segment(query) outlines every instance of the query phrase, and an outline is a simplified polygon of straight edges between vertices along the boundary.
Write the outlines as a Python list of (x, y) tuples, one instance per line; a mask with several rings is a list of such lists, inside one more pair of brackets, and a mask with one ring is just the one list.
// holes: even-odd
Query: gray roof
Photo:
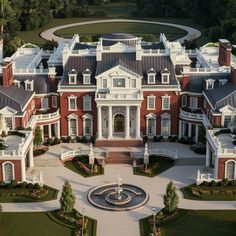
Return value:
[(26, 91), (25, 89), (16, 87), (17, 86), (12, 86), (8, 88), (6, 88), (2, 86), (0, 86), (0, 107), (1, 109), (7, 106), (13, 109), (14, 109), (20, 113), (21, 113), (23, 108), (26, 104), (32, 95), (34, 93), (31, 91)]
[(137, 39), (137, 37), (133, 35), (125, 33), (114, 33), (107, 35), (103, 35), (102, 38), (105, 39), (119, 40), (120, 38), (120, 40), (129, 39), (127, 40)]
[(36, 93), (37, 94), (43, 94), (51, 92), (50, 89), (50, 84), (47, 75), (17, 75), (13, 78), (21, 82), (22, 87), (24, 88), (24, 82), (25, 80), (34, 81), (34, 90)]
[(229, 80), (229, 75), (211, 74), (196, 74), (194, 75), (190, 75), (190, 79), (188, 89), (189, 92), (198, 93), (203, 93), (201, 92), (205, 90), (205, 80), (207, 79), (211, 79), (215, 80), (214, 85), (215, 88), (219, 86), (219, 80), (221, 79), (225, 79)]
[(159, 43), (154, 43), (146, 45), (142, 45), (142, 48), (145, 49), (156, 49), (154, 50), (159, 49), (165, 49), (165, 47), (163, 43), (161, 42), (157, 42)]
[(229, 82), (225, 84), (225, 85), (217, 87), (216, 89), (210, 90), (205, 91), (205, 94), (208, 99), (212, 105), (216, 110), (218, 110), (223, 107), (227, 105), (229, 105), (235, 108), (236, 108), (236, 85), (231, 82)]
[(93, 45), (89, 45), (85, 43), (76, 43), (73, 49), (74, 50), (81, 50), (93, 48), (95, 49), (97, 47)]

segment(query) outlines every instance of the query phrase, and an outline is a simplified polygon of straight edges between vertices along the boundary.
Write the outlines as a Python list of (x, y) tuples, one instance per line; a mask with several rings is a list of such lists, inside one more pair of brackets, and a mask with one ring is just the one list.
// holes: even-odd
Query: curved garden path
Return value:
[[(105, 168), (105, 174), (101, 176), (86, 178), (82, 177), (66, 168), (62, 164), (59, 160), (61, 150), (84, 148), (89, 149), (83, 144), (78, 144), (61, 144), (56, 146), (50, 147), (49, 151), (41, 156), (35, 158), (35, 171), (42, 171), (45, 184), (61, 190), (65, 180), (69, 180), (76, 196), (76, 201), (75, 208), (80, 211), (85, 207), (86, 214), (97, 220), (97, 236), (118, 236), (120, 235), (139, 236), (139, 219), (143, 218), (151, 214), (153, 205), (159, 210), (163, 207), (163, 195), (165, 192), (166, 186), (170, 180), (173, 180), (178, 189), (190, 184), (194, 182), (197, 169), (203, 168), (203, 166), (176, 166), (164, 172), (158, 176), (151, 178), (133, 175), (132, 167), (128, 165), (107, 165)], [(124, 182), (138, 185), (149, 193), (150, 198), (146, 205), (138, 209), (124, 212), (114, 212), (98, 209), (90, 205), (87, 200), (87, 192), (95, 186), (109, 183), (116, 179), (119, 173)], [(3, 210), (7, 212), (24, 212), (45, 211), (59, 208), (59, 204), (60, 192), (57, 200), (35, 203), (2, 203)], [(235, 209), (235, 201), (195, 201), (183, 199), (181, 192), (179, 191), (180, 200), (179, 207), (189, 209)], [(180, 144), (173, 144), (171, 148), (178, 148), (178, 152), (182, 157), (182, 153), (188, 154), (183, 158), (199, 158), (199, 156), (192, 153), (187, 146)], [(166, 143), (152, 143), (158, 148), (166, 148)], [(50, 166), (46, 165), (50, 162)]]
[(198, 29), (191, 27), (183, 25), (163, 22), (153, 21), (135, 20), (125, 19), (108, 19), (104, 20), (98, 20), (83, 22), (74, 23), (70, 24), (62, 25), (55, 27), (49, 29), (44, 31), (40, 34), (41, 37), (47, 40), (52, 40), (52, 39), (58, 42), (63, 41), (69, 41), (69, 39), (65, 39), (61, 37), (55, 35), (55, 31), (70, 27), (86, 25), (94, 24), (99, 23), (112, 23), (116, 22), (139, 23), (153, 24), (160, 25), (168, 26), (178, 28), (186, 31), (188, 33), (183, 37), (179, 38), (180, 43), (184, 43), (184, 40), (188, 40), (191, 39), (191, 40), (199, 38), (201, 36), (201, 32)]

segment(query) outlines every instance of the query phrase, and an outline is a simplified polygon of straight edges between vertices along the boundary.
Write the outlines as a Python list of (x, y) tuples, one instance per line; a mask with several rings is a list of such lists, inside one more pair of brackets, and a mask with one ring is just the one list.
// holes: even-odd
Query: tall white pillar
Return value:
[(210, 157), (211, 153), (210, 148), (208, 142), (206, 142), (206, 166), (209, 167), (210, 165)]
[(128, 106), (126, 106), (126, 117), (125, 126), (126, 124), (125, 133), (125, 138), (128, 139), (130, 138), (130, 107)]
[(190, 123), (188, 123), (188, 137), (191, 137), (192, 135), (192, 124)]
[(26, 169), (25, 160), (24, 156), (21, 160), (21, 176), (22, 182), (25, 181), (26, 181)]
[(60, 139), (60, 121), (57, 121), (56, 125), (57, 127), (57, 133), (56, 131), (57, 135), (57, 138)]
[(51, 138), (52, 138), (52, 134), (51, 125), (50, 123), (48, 126), (48, 137)]
[(97, 113), (98, 111), (97, 116), (97, 127), (98, 139), (101, 139), (102, 137), (102, 117), (101, 110), (101, 106), (97, 106)]
[(179, 140), (182, 136), (182, 121), (179, 120), (179, 138), (178, 136)]
[(44, 141), (44, 128), (43, 127), (45, 126), (41, 125), (40, 126), (40, 127), (42, 135), (42, 141)]
[(141, 106), (137, 106), (136, 109), (136, 139), (140, 139), (140, 127), (141, 129), (140, 124), (140, 110)]
[(198, 142), (199, 130), (199, 126), (198, 125), (194, 126), (196, 127), (195, 132), (195, 142), (197, 143)]
[(109, 106), (108, 109), (108, 138), (110, 138), (108, 139), (113, 138), (113, 134), (112, 129), (113, 131), (112, 116), (112, 106)]
[(28, 153), (29, 157), (29, 167), (34, 167), (33, 151), (33, 142), (30, 146), (29, 151), (29, 155)]

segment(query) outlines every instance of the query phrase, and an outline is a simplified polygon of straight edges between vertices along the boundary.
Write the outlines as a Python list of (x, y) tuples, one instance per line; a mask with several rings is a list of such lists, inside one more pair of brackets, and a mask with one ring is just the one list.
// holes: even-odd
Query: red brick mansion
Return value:
[(0, 152), (0, 180), (7, 181), (14, 179), (21, 181), (27, 180), (26, 169), (33, 166), (33, 136), (36, 125), (41, 128), (44, 139), (53, 138), (85, 136), (87, 137), (96, 136), (96, 146), (137, 146), (141, 144), (143, 136), (154, 137), (162, 137), (167, 140), (171, 137), (184, 138), (190, 137), (196, 144), (202, 137), (202, 130), (206, 132), (206, 166), (213, 170), (212, 179), (236, 178), (236, 149), (233, 143), (236, 124), (236, 59), (231, 53), (231, 44), (226, 40), (219, 40), (219, 44), (208, 44), (196, 50), (187, 50), (178, 42), (169, 42), (164, 35), (160, 35), (160, 43), (147, 43), (136, 37), (128, 34), (117, 33), (112, 35), (102, 36), (97, 43), (81, 43), (77, 34), (68, 43), (62, 42), (52, 51), (44, 51), (33, 44), (27, 44), (18, 49), (10, 58), (4, 58), (0, 72), (0, 133), (6, 134), (20, 128), (29, 131), (21, 131), (25, 134), (15, 141), (10, 135), (2, 141), (7, 144), (5, 149)]

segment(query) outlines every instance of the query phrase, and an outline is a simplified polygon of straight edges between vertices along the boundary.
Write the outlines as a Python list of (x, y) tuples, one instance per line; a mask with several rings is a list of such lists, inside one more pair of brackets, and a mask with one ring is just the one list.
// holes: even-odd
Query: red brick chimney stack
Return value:
[(2, 65), (3, 82), (3, 87), (10, 87), (13, 83), (13, 62), (11, 58), (5, 58)]
[(229, 41), (225, 39), (220, 39), (219, 42), (219, 54), (218, 61), (220, 66), (230, 66), (231, 62), (231, 57), (232, 47)]

